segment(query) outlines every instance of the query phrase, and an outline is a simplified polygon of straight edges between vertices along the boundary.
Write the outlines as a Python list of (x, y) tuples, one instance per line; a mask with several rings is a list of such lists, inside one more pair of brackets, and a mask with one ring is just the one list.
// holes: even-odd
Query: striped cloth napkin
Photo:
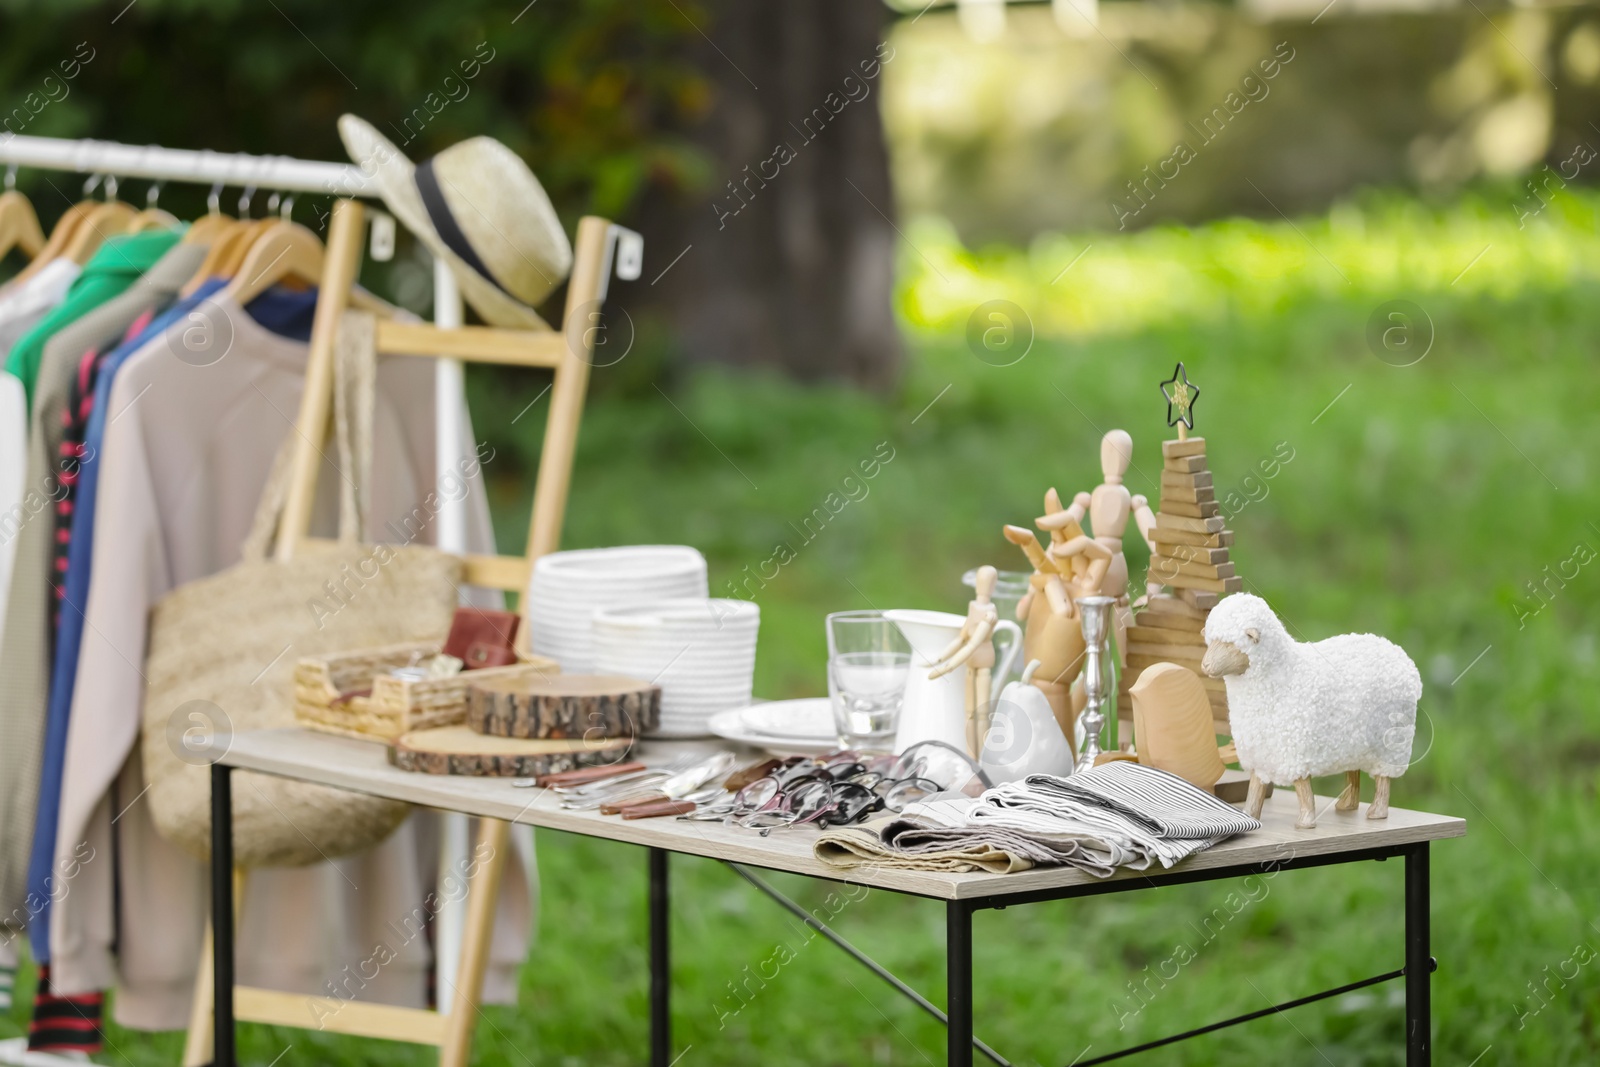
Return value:
[[(1102, 837), (1107, 842), (1158, 860), (1166, 868), (1231, 836), (1259, 828), (1262, 824), (1213, 795), (1168, 772), (1127, 761), (1114, 761), (1070, 778), (1038, 775), (985, 792), (982, 805), (973, 811), (971, 825), (1006, 827), (1019, 830), (1053, 824)], [(1042, 816), (1045, 824), (1026, 816)]]
[(820, 861), (836, 867), (885, 866), (905, 869), (1006, 872), (1041, 866), (1069, 866), (1106, 878), (1121, 868), (1144, 870), (1156, 861), (1166, 868), (1235, 834), (1259, 828), (1261, 824), (1214, 796), (1167, 772), (1119, 760), (1069, 778), (1040, 775), (989, 790), (977, 799), (945, 794), (908, 806), (899, 817), (866, 825), (828, 830), (818, 838), (813, 852)]

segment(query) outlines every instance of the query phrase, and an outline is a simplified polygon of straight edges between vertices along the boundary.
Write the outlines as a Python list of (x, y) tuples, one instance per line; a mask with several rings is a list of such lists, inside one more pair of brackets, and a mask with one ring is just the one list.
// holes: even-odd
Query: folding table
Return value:
[[(1364, 812), (1335, 813), (1329, 800), (1315, 830), (1296, 830), (1297, 803), (1291, 791), (1280, 791), (1267, 803), (1260, 830), (1228, 840), (1168, 870), (1125, 872), (1104, 880), (1070, 868), (1041, 868), (1010, 874), (920, 872), (870, 866), (844, 871), (821, 864), (811, 853), (815, 832), (805, 828), (763, 836), (733, 826), (668, 818), (632, 821), (559, 807), (559, 797), (546, 790), (513, 788), (508, 780), (424, 775), (391, 767), (385, 745), (295, 729), (240, 733), (217, 747), (224, 752), (212, 768), (213, 895), (216, 1067), (234, 1067), (234, 979), (231, 775), (236, 768), (302, 780), (439, 809), (641, 845), (648, 851), (651, 1067), (669, 1067), (676, 1055), (671, 1041), (668, 858), (673, 853), (721, 860), (948, 1025), (948, 1064), (970, 1067), (976, 1052), (1005, 1067), (1004, 1056), (974, 1038), (972, 924), (975, 912), (1048, 901), (1366, 861), (1404, 860), (1404, 947), (1402, 967), (1143, 1045), (1076, 1062), (1078, 1067), (1109, 1061), (1363, 987), (1398, 979), (1405, 980), (1407, 1067), (1431, 1063), (1429, 844), (1435, 840), (1465, 835), (1464, 819), (1392, 807), (1388, 820), (1368, 821)], [(752, 866), (941, 900), (946, 904), (948, 1001), (944, 1012), (750, 872)], [(638, 752), (647, 763), (663, 762), (692, 742), (646, 742)], [(304, 997), (308, 1020), (341, 1003)]]

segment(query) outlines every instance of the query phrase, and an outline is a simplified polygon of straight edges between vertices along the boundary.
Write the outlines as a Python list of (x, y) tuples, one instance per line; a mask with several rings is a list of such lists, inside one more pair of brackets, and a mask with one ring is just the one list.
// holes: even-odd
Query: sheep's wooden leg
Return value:
[(1251, 818), (1260, 819), (1266, 796), (1266, 784), (1257, 773), (1252, 771), (1247, 793), (1246, 812)]
[(1311, 783), (1309, 777), (1295, 780), (1294, 786), (1299, 803), (1299, 816), (1296, 822), (1296, 827), (1303, 829), (1315, 828), (1316, 824), (1315, 800)]
[(1347, 778), (1345, 787), (1335, 804), (1335, 810), (1343, 812), (1356, 810), (1359, 806), (1360, 788), (1360, 770), (1351, 770), (1346, 772)]
[(1387, 818), (1389, 809), (1390, 788), (1391, 778), (1384, 776), (1374, 776), (1375, 790), (1374, 799), (1368, 810), (1367, 816), (1368, 820), (1381, 820)]

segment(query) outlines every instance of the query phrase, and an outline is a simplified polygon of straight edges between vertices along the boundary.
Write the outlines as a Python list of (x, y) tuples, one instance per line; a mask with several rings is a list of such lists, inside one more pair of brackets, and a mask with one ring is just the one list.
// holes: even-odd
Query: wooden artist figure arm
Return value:
[(965, 628), (952, 647), (943, 653), (935, 667), (928, 672), (928, 679), (932, 680), (940, 677), (967, 663), (978, 650), (991, 638), (998, 613), (991, 607), (989, 615), (973, 627), (970, 636)]
[(1157, 552), (1152, 536), (1156, 521), (1155, 514), (1149, 505), (1147, 497), (1141, 494), (1134, 494), (1131, 499), (1133, 517), (1140, 535), (1153, 555)]

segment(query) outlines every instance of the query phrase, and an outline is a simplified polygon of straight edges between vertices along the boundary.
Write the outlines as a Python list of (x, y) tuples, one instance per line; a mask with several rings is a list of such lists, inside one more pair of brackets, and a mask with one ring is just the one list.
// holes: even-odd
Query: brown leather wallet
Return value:
[(510, 665), (517, 662), (517, 656), (513, 648), (494, 646), (480, 641), (472, 643), (465, 656), (461, 657), (464, 665), (463, 670), (469, 670)]
[(456, 610), (442, 651), (462, 660), (466, 670), (516, 663), (515, 640), (521, 619), (515, 612), (491, 611), (469, 607), (461, 607)]

